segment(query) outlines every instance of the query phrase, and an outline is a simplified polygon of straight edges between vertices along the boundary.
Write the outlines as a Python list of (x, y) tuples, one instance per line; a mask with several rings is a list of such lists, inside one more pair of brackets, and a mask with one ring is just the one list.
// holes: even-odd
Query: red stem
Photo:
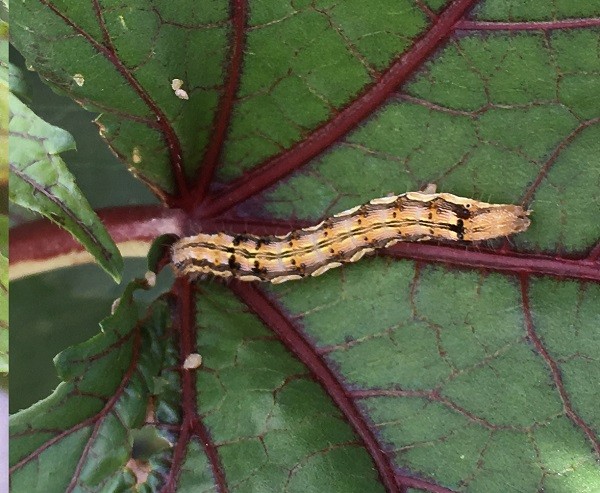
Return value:
[[(129, 206), (103, 209), (97, 213), (115, 242), (134, 241), (150, 241), (164, 233), (182, 234), (184, 229), (184, 216), (181, 210), (173, 209), (166, 209), (160, 206)], [(43, 260), (71, 252), (85, 250), (69, 233), (46, 220), (40, 220), (16, 226), (10, 230), (9, 242), (11, 264), (32, 260)]]
[(389, 459), (382, 450), (377, 438), (359, 410), (342, 385), (339, 376), (335, 375), (314, 347), (280, 310), (278, 306), (253, 284), (237, 282), (232, 282), (230, 286), (232, 290), (280, 339), (283, 343), (311, 372), (320, 383), (346, 418), (363, 443), (373, 460), (378, 471), (381, 480), (387, 492), (401, 492), (400, 488), (396, 481), (395, 472)]
[[(401, 242), (378, 254), (417, 261), (422, 261), (501, 272), (516, 275), (544, 275), (600, 282), (600, 244), (596, 245), (584, 258), (571, 258), (519, 252), (486, 250), (476, 246)], [(189, 233), (182, 211), (165, 209), (157, 206), (142, 206), (105, 209), (98, 213), (116, 243), (129, 240), (150, 241), (161, 234), (170, 233), (181, 235)], [(44, 220), (19, 226), (11, 230), (10, 241), (10, 264), (34, 260), (43, 260), (74, 251), (82, 251), (83, 247), (65, 231)], [(303, 222), (283, 222), (235, 219), (202, 222), (202, 231), (215, 232), (224, 229), (231, 233), (244, 233), (248, 231), (261, 235), (283, 234), (292, 229), (310, 226)]]
[(217, 450), (207, 430), (197, 414), (196, 371), (183, 369), (183, 364), (187, 357), (196, 351), (196, 333), (195, 312), (193, 304), (195, 294), (191, 284), (186, 278), (178, 278), (175, 283), (174, 289), (178, 302), (176, 317), (179, 337), (182, 399), (182, 416), (177, 443), (174, 449), (172, 462), (168, 477), (161, 491), (163, 493), (174, 493), (177, 489), (177, 482), (191, 438), (196, 436), (204, 450), (213, 474), (214, 484), (218, 493), (227, 493), (227, 489), (224, 471), (219, 459)]

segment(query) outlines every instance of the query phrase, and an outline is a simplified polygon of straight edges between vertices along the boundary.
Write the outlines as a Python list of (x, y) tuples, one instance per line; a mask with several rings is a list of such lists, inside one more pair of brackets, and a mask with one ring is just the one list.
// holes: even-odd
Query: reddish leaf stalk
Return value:
[(398, 86), (407, 80), (442, 43), (453, 33), (456, 22), (475, 4), (477, 0), (455, 0), (437, 19), (423, 37), (415, 42), (412, 48), (390, 67), (376, 83), (370, 87), (352, 103), (302, 141), (287, 151), (275, 157), (236, 180), (222, 193), (214, 194), (205, 201), (200, 212), (201, 217), (215, 217), (264, 190), (279, 180), (288, 175), (324, 151), (375, 111)]
[[(158, 206), (126, 206), (103, 209), (97, 213), (116, 244), (128, 241), (151, 241), (159, 235), (168, 233), (182, 234), (184, 229), (184, 216), (180, 210), (174, 209), (168, 209)], [(69, 233), (46, 220), (41, 220), (24, 224), (11, 229), (9, 238), (10, 246), (10, 261), (11, 265), (32, 260), (45, 260), (74, 251), (83, 251), (84, 249)]]
[(233, 292), (279, 337), (282, 342), (311, 372), (316, 379), (323, 387), (346, 418), (363, 443), (375, 464), (381, 480), (387, 492), (402, 492), (395, 478), (395, 473), (388, 457), (384, 454), (376, 437), (355, 404), (341, 384), (339, 376), (335, 375), (311, 344), (280, 310), (278, 306), (266, 296), (264, 292), (252, 284), (233, 281), (230, 286)]
[(593, 430), (575, 411), (571, 402), (563, 381), (561, 373), (557, 363), (552, 357), (546, 348), (535, 330), (535, 326), (531, 311), (529, 295), (529, 281), (526, 276), (522, 276), (520, 282), (523, 307), (526, 329), (529, 338), (537, 351), (549, 368), (555, 385), (563, 405), (564, 412), (576, 427), (582, 430), (589, 440), (598, 459), (600, 459), (600, 440)]
[(242, 69), (243, 55), (245, 40), (245, 32), (247, 13), (247, 0), (230, 0), (230, 7), (232, 11), (232, 24), (233, 30), (232, 35), (228, 76), (225, 87), (216, 116), (211, 137), (199, 170), (199, 179), (192, 189), (191, 194), (197, 204), (203, 201), (211, 183), (220, 158), (229, 126)]

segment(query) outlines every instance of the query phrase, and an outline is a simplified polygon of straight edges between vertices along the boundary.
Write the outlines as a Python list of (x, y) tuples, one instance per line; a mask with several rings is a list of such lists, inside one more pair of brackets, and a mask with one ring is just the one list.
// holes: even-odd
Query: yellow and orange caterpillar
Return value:
[(430, 193), (414, 192), (374, 199), (368, 203), (339, 213), (314, 226), (293, 231), (283, 236), (232, 235), (227, 233), (201, 234), (180, 239), (172, 247), (172, 261), (178, 273), (196, 278), (205, 274), (236, 278), (243, 281), (267, 281), (278, 283), (319, 275), (342, 264), (356, 261), (378, 249), (389, 247), (400, 241), (425, 241), (430, 239), (456, 241), (477, 241), (506, 236), (526, 230), (530, 224), (529, 211), (518, 205), (491, 204), (444, 193)]

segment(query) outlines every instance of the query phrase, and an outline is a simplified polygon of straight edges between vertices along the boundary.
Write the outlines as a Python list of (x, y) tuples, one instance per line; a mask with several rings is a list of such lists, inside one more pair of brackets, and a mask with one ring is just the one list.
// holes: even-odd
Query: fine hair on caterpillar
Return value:
[(529, 211), (518, 205), (487, 203), (446, 193), (430, 193), (432, 186), (422, 192), (413, 192), (374, 199), (367, 203), (339, 213), (311, 227), (295, 230), (280, 236), (235, 235), (222, 232), (214, 234), (200, 234), (183, 238), (172, 245), (172, 262), (178, 274), (200, 279), (207, 274), (228, 278), (232, 277), (244, 281), (267, 281), (279, 283), (322, 274), (332, 268), (356, 261), (378, 249), (389, 247), (401, 241), (422, 241), (433, 240), (474, 242), (512, 235), (526, 230), (530, 224)]

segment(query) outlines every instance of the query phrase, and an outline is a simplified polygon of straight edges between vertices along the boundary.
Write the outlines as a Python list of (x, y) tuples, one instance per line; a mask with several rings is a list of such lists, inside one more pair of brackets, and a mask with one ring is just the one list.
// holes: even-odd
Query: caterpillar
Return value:
[(400, 241), (413, 241), (440, 240), (473, 242), (511, 235), (526, 230), (530, 224), (529, 211), (518, 205), (492, 204), (445, 193), (428, 193), (435, 190), (432, 185), (423, 192), (413, 192), (374, 199), (367, 203), (339, 213), (311, 227), (295, 230), (283, 236), (258, 236), (250, 234), (204, 233), (180, 239), (172, 245), (171, 260), (178, 274), (195, 278), (207, 274), (236, 278), (242, 281), (269, 281), (276, 284), (309, 276), (318, 276), (345, 263), (355, 262), (378, 249), (389, 247)]

